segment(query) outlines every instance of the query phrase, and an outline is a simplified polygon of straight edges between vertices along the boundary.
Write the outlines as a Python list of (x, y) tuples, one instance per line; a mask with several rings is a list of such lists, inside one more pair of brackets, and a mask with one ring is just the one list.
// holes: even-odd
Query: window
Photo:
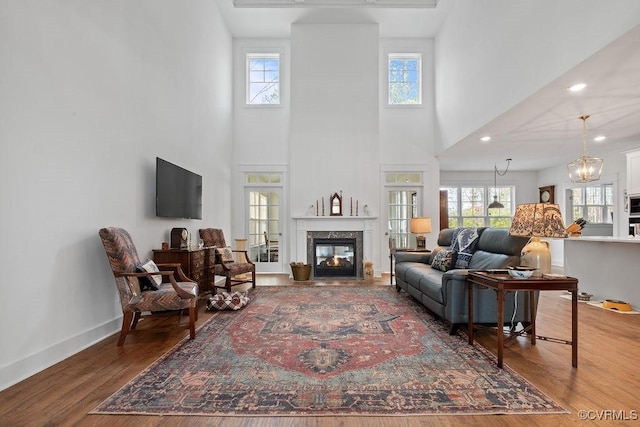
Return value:
[(276, 105), (280, 104), (280, 54), (247, 54), (247, 76), (246, 103), (249, 105)]
[(422, 104), (421, 58), (421, 54), (389, 54), (388, 81), (388, 105), (417, 105)]
[[(513, 196), (513, 188), (508, 186), (498, 187), (472, 186), (462, 186), (458, 187), (441, 187), (440, 191), (446, 191), (447, 196), (448, 228), (465, 227), (481, 227), (510, 228), (514, 209)], [(493, 199), (494, 194), (497, 195), (497, 200), (504, 205), (504, 208), (492, 209), (487, 209), (487, 207)]]
[(588, 223), (604, 223), (613, 224), (613, 184), (604, 184), (596, 186), (588, 186), (571, 189), (571, 216), (570, 220), (574, 221), (580, 218), (586, 219)]

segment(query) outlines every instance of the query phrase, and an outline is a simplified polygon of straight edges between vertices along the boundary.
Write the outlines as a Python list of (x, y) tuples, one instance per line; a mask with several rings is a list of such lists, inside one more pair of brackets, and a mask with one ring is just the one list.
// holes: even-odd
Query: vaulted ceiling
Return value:
[[(587, 121), (588, 155), (597, 155), (640, 147), (640, 25), (517, 105), (439, 154), (441, 170), (492, 171), (494, 163), (502, 163), (507, 157), (513, 159), (512, 170), (538, 170), (563, 164), (575, 159), (582, 153), (582, 123), (579, 117), (586, 114), (591, 116)], [(233, 36), (239, 38), (289, 38), (292, 22), (329, 22), (333, 23), (378, 22), (381, 37), (433, 38), (446, 17), (449, 5), (449, 0), (439, 0), (437, 8), (406, 8), (374, 7), (374, 0), (366, 2), (369, 6), (333, 8), (321, 7), (303, 7), (304, 0), (294, 0), (294, 7), (235, 8), (232, 0), (216, 0)], [(566, 88), (580, 80), (588, 85), (581, 93), (569, 93)], [(605, 135), (606, 139), (598, 144), (591, 140), (597, 135)], [(491, 134), (492, 140), (487, 143), (480, 142), (480, 137)]]

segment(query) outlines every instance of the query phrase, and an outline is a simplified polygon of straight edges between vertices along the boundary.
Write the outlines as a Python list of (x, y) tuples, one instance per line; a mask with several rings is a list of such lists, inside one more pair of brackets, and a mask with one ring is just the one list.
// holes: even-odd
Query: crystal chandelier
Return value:
[(603, 166), (603, 159), (596, 157), (590, 157), (586, 155), (586, 120), (591, 116), (587, 115), (584, 115), (579, 118), (583, 121), (583, 155), (567, 165), (567, 168), (571, 182), (576, 183), (585, 183), (599, 180)]

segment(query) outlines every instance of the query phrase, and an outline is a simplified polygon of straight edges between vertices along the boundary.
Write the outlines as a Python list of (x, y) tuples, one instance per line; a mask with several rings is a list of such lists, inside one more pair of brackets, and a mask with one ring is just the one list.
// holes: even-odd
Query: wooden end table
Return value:
[[(473, 286), (476, 285), (496, 290), (497, 296), (497, 336), (498, 340), (497, 363), (499, 368), (503, 368), (504, 326), (504, 293), (511, 291), (522, 291), (529, 292), (529, 307), (531, 315), (531, 324), (518, 333), (529, 332), (531, 345), (535, 345), (537, 339), (572, 345), (572, 366), (577, 369), (578, 333), (578, 280), (572, 277), (554, 278), (534, 278), (520, 279), (511, 277), (508, 273), (496, 273), (476, 271), (470, 272), (467, 278), (468, 294), (468, 330), (469, 344), (473, 344)], [(565, 290), (572, 293), (572, 337), (571, 341), (564, 340), (536, 335), (536, 308), (535, 291), (541, 291), (552, 291)]]

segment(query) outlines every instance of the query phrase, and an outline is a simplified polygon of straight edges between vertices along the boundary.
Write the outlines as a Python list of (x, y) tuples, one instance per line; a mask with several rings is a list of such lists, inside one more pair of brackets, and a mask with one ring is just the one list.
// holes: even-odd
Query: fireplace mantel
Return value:
[(377, 217), (373, 216), (299, 216), (291, 218), (295, 221), (296, 236), (294, 252), (295, 258), (291, 261), (296, 261), (307, 262), (307, 233), (319, 231), (358, 231), (363, 233), (363, 255), (365, 260), (369, 260), (373, 259), (373, 232)]

